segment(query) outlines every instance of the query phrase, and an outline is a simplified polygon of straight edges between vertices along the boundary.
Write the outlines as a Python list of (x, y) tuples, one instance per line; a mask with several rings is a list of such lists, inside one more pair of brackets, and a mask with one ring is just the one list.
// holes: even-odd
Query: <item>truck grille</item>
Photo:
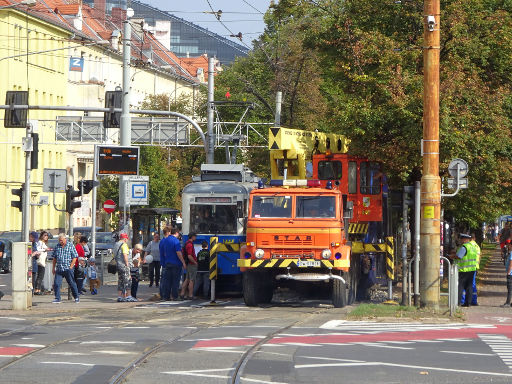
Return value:
[(271, 254), (272, 258), (287, 258), (308, 257), (314, 257), (314, 253), (312, 249), (279, 249), (275, 248), (277, 249), (272, 249)]
[(267, 246), (272, 245), (278, 247), (279, 245), (288, 246), (311, 246), (313, 245), (313, 241), (312, 239), (308, 240), (300, 240), (290, 239), (286, 240), (284, 239), (281, 239), (277, 240), (273, 240), (272, 242), (265, 240), (260, 243), (264, 246)]

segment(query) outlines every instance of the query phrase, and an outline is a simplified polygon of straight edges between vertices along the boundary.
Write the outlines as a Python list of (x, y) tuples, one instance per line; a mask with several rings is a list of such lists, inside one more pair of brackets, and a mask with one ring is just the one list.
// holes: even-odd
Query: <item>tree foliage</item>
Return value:
[[(217, 82), (219, 97), (228, 89), (233, 96), (255, 101), (259, 107), (254, 113), (260, 120), (273, 121), (272, 111), (276, 90), (284, 92), (283, 125), (306, 129), (342, 133), (351, 139), (350, 152), (383, 162), (393, 188), (411, 184), (421, 176), (420, 140), (422, 136), (423, 92), (423, 2), (418, 0), (403, 1), (347, 0), (282, 0), (270, 7), (265, 17), (266, 31), (254, 44), (254, 50), (220, 75)], [(443, 200), (446, 216), (452, 216), (474, 227), (483, 221), (489, 221), (512, 209), (508, 193), (511, 179), (512, 143), (510, 128), (512, 113), (511, 71), (512, 61), (512, 2), (505, 0), (444, 0), (442, 4), (441, 35), (440, 139), (441, 177), (447, 177), (446, 168), (452, 158), (461, 157), (470, 163), (469, 189), (462, 191), (457, 197)]]

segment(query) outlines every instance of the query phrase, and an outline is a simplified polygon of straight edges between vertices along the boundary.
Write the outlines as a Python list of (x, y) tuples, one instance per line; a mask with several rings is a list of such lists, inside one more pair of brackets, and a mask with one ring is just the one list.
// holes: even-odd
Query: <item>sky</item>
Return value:
[[(264, 31), (263, 15), (267, 10), (271, 0), (164, 0), (140, 0), (163, 11), (168, 11), (179, 17), (199, 25), (234, 41), (241, 42), (236, 38), (229, 37), (228, 35), (242, 33), (243, 42), (251, 47), (251, 41)], [(215, 12), (221, 10), (223, 11), (219, 22), (212, 13), (203, 13), (206, 12), (212, 12), (212, 7)]]

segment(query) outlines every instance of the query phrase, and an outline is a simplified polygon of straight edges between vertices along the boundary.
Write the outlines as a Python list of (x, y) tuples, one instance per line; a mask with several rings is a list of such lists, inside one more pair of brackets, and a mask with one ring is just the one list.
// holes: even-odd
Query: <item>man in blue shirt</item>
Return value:
[[(164, 295), (165, 297), (166, 292), (165, 288), (167, 283), (165, 282), (164, 269), (166, 259), (165, 256), (165, 244), (168, 239), (170, 231), (170, 228), (166, 227), (163, 230), (163, 239), (159, 242), (160, 264), (162, 268), (161, 269), (161, 273), (159, 291), (161, 300), (164, 300)], [(166, 295), (169, 297), (170, 293)]]
[(178, 299), (178, 290), (182, 269), (186, 267), (181, 250), (181, 245), (179, 239), (179, 229), (175, 227), (171, 229), (170, 236), (161, 241), (161, 255), (160, 253), (162, 267), (161, 292), (161, 299), (167, 301), (171, 299), (176, 300)]
[(59, 243), (55, 246), (53, 254), (53, 274), (55, 275), (54, 284), (55, 300), (52, 302), (57, 304), (61, 302), (61, 294), (60, 294), (62, 279), (65, 278), (72, 291), (73, 296), (75, 299), (75, 303), (79, 303), (79, 297), (77, 287), (74, 278), (74, 267), (78, 257), (77, 251), (71, 242), (68, 242), (65, 234), (61, 233), (59, 236)]

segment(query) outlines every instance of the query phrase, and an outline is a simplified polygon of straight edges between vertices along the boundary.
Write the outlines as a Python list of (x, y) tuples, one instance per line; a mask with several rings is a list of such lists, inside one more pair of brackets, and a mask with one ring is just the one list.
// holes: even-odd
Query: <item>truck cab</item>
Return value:
[(312, 187), (300, 188), (301, 180), (272, 180), (271, 185), (279, 185), (271, 188), (255, 189), (251, 191), (249, 199), (249, 213), (247, 224), (246, 246), (241, 250), (241, 257), (238, 263), (244, 273), (244, 300), (248, 306), (271, 301), (275, 280), (294, 280), (304, 282), (325, 282), (325, 289), (332, 284), (334, 306), (346, 306), (346, 276), (350, 267), (350, 248), (346, 243), (346, 239), (343, 216), (343, 193), (337, 189), (321, 188), (318, 180), (303, 180), (303, 185)]

